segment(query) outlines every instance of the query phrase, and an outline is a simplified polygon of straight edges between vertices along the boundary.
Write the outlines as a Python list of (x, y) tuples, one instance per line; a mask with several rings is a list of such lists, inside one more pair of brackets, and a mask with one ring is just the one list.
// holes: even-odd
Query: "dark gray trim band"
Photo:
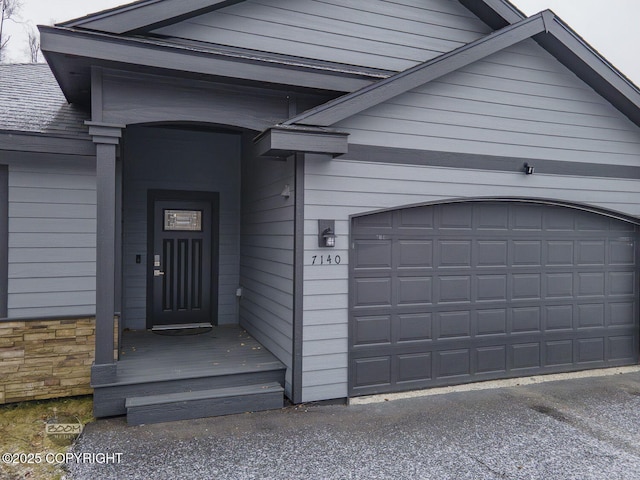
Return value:
[(95, 157), (95, 147), (89, 135), (75, 138), (65, 137), (59, 137), (54, 135), (31, 132), (5, 131), (0, 131), (0, 150), (14, 151), (18, 152), (45, 153), (52, 155), (74, 155)]
[(8, 165), (0, 165), (0, 317), (6, 317), (8, 313), (7, 307), (8, 301), (8, 202), (9, 198), (8, 189)]
[(295, 157), (295, 185), (294, 196), (295, 200), (294, 227), (294, 296), (293, 319), (293, 356), (292, 379), (292, 400), (294, 404), (302, 403), (303, 359), (303, 318), (304, 280), (303, 276), (304, 272), (304, 193), (305, 161), (304, 154), (297, 153)]
[[(88, 319), (95, 320), (95, 312), (83, 314), (63, 315), (42, 316), (28, 317), (6, 317), (6, 315), (0, 319), (0, 324), (3, 322), (19, 322), (52, 321), (69, 320), (73, 320)], [(115, 313), (113, 317), (120, 317), (119, 313)]]
[(350, 145), (348, 153), (341, 158), (347, 159), (374, 162), (413, 165), (485, 170), (508, 172), (524, 172), (524, 164), (527, 163), (535, 168), (535, 174), (542, 174), (629, 179), (640, 179), (640, 167), (620, 165), (613, 165), (547, 160), (539, 159), (535, 160), (515, 157), (501, 157), (486, 155), (429, 151), (375, 146), (357, 145)]

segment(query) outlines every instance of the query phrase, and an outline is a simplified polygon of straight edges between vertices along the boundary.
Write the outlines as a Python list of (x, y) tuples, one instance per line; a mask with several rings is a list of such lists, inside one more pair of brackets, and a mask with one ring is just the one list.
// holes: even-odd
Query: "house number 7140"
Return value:
[(341, 263), (341, 259), (340, 255), (330, 256), (332, 255), (312, 255), (312, 266), (329, 265), (338, 265)]

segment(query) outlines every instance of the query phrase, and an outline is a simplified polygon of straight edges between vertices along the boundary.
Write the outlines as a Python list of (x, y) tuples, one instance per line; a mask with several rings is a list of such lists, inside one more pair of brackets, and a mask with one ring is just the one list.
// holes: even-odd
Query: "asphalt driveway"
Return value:
[(89, 425), (75, 447), (75, 453), (121, 453), (120, 462), (69, 464), (70, 479), (293, 479), (605, 479), (640, 479), (640, 372), (479, 391), (460, 392), (362, 405), (304, 405), (275, 411), (134, 427), (127, 427), (124, 418), (101, 420)]

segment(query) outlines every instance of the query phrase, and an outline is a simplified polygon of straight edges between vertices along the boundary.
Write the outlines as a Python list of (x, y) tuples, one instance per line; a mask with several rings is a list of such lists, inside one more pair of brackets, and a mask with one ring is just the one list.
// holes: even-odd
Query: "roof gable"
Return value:
[(640, 125), (640, 92), (637, 87), (597, 53), (550, 10), (547, 10), (508, 26), (476, 41), (420, 65), (341, 97), (296, 116), (284, 123), (286, 125), (301, 125), (329, 126), (419, 86), (425, 84), (528, 38), (533, 38), (597, 92), (638, 125)]
[(372, 107), (337, 123), (333, 128), (349, 133), (349, 145), (367, 145), (504, 157), (599, 163), (605, 158), (609, 164), (637, 165), (640, 154), (640, 129), (613, 106), (531, 39), (526, 40)]
[[(307, 39), (290, 37), (289, 42), (296, 54), (266, 53), (277, 57), (275, 62), (286, 70), (300, 66), (345, 74), (344, 66), (359, 69), (355, 74), (366, 77), (367, 87), (292, 119), (287, 123), (322, 124), (328, 122), (329, 115), (339, 118), (367, 107), (371, 100), (382, 101), (392, 92), (406, 91), (417, 81), (429, 81), (505, 46), (511, 41), (518, 42), (514, 32), (525, 32), (523, 25), (537, 25), (528, 35), (634, 122), (640, 126), (640, 92), (636, 87), (549, 10), (531, 22), (508, 0), (398, 0), (392, 2), (364, 0), (325, 0), (312, 2), (308, 0), (140, 0), (134, 3), (67, 22), (43, 36), (43, 49), (59, 80), (65, 76), (57, 64), (77, 57), (84, 63), (79, 66), (84, 73), (94, 61), (96, 53), (88, 52), (79, 55), (69, 47), (68, 37), (92, 30), (102, 32), (97, 40), (101, 44), (95, 51), (109, 50), (109, 62), (130, 64), (132, 56), (120, 57), (118, 52), (111, 51), (111, 44), (118, 40), (142, 41), (141, 48), (174, 48), (184, 55), (196, 52), (204, 58), (211, 52), (220, 56), (219, 45), (212, 43), (202, 48), (203, 41), (170, 36), (179, 34), (181, 24), (194, 24), (193, 19), (214, 18), (238, 11), (251, 12), (264, 6), (279, 7), (283, 13), (310, 16), (319, 26), (317, 32), (310, 30), (308, 37), (323, 35), (325, 40), (336, 32), (325, 31), (327, 19), (323, 14), (327, 9), (354, 8), (357, 15), (332, 20), (353, 22), (354, 29), (344, 28), (345, 35), (319, 42), (327, 50), (339, 51), (341, 46), (353, 52), (342, 59), (319, 60), (308, 56), (308, 47), (295, 49)], [(465, 6), (468, 18), (478, 18), (492, 29), (501, 29), (486, 37), (465, 39), (460, 37), (447, 47), (435, 48), (398, 42), (393, 28), (389, 29), (384, 25), (376, 25), (383, 34), (365, 36), (364, 18), (373, 13), (370, 9), (391, 8), (392, 12), (379, 12), (386, 18), (397, 20), (395, 13), (410, 8), (424, 12), (427, 25), (436, 10), (461, 8)], [(250, 48), (239, 48), (240, 52), (232, 52), (233, 62), (255, 62), (261, 64), (260, 68), (270, 68), (274, 58), (259, 59)], [(393, 60), (403, 58), (405, 65), (388, 63), (380, 66), (349, 64), (362, 55), (362, 51)], [(257, 51), (266, 52), (259, 40), (282, 29), (282, 19), (276, 15), (262, 21), (269, 27), (258, 36)], [(320, 4), (326, 8), (313, 12), (295, 11), (298, 6), (311, 3)], [(410, 69), (372, 85), (370, 81), (389, 76), (413, 65)], [(48, 49), (50, 42), (48, 38), (53, 32), (57, 43), (54, 49)], [(382, 51), (394, 43), (403, 45), (399, 50)], [(69, 65), (69, 75), (78, 74), (78, 65)], [(69, 87), (63, 87), (68, 98), (75, 98)], [(163, 43), (152, 43), (161, 35), (167, 35)], [(184, 66), (179, 71), (201, 74), (200, 70), (187, 71)], [(221, 76), (235, 78), (234, 70)], [(360, 41), (361, 51), (350, 48)], [(358, 40), (349, 34), (357, 29)], [(386, 39), (380, 44), (370, 43), (381, 38)], [(246, 13), (240, 21), (251, 20)], [(284, 83), (299, 85), (295, 79)], [(410, 56), (420, 50), (423, 56)], [(337, 91), (354, 91), (337, 87)], [(543, 31), (538, 31), (542, 19)], [(303, 35), (309, 29), (301, 28)]]
[(395, 72), (404, 70), (478, 39), (491, 32), (491, 28), (457, 1), (430, 0), (386, 2), (377, 0), (322, 0), (261, 0), (242, 2), (149, 32), (161, 36), (169, 41), (197, 42), (238, 47), (251, 51), (288, 55)]
[[(70, 20), (60, 24), (61, 26), (86, 29), (116, 34), (148, 32), (156, 28), (166, 25), (174, 24), (189, 18), (245, 1), (246, 0), (140, 0), (133, 3), (91, 14), (81, 18)], [(462, 4), (493, 28), (496, 29), (524, 18), (523, 14), (512, 4), (507, 0), (458, 0)]]
[(455, 50), (371, 85), (305, 112), (289, 120), (285, 124), (301, 124), (321, 126), (330, 126), (346, 118), (454, 71), (476, 61), (544, 31), (545, 27), (543, 15), (539, 14), (498, 31)]
[[(133, 3), (49, 27), (40, 26), (42, 50), (69, 102), (86, 102), (90, 86), (90, 67), (104, 67), (142, 70), (157, 69), (179, 75), (204, 75), (213, 79), (235, 79), (345, 93), (394, 74), (480, 38), (492, 31), (473, 11), (462, 5), (467, 2), (473, 10), (475, 0), (293, 0), (140, 0)], [(489, 8), (485, 4), (507, 5), (506, 0), (481, 0), (480, 15), (498, 15), (494, 7)]]

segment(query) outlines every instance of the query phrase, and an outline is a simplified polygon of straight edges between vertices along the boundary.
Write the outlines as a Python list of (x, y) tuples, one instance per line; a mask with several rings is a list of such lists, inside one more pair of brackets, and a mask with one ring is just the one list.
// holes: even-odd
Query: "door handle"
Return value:
[(162, 276), (165, 275), (165, 272), (160, 270), (154, 269), (153, 273), (154, 275), (154, 277)]

